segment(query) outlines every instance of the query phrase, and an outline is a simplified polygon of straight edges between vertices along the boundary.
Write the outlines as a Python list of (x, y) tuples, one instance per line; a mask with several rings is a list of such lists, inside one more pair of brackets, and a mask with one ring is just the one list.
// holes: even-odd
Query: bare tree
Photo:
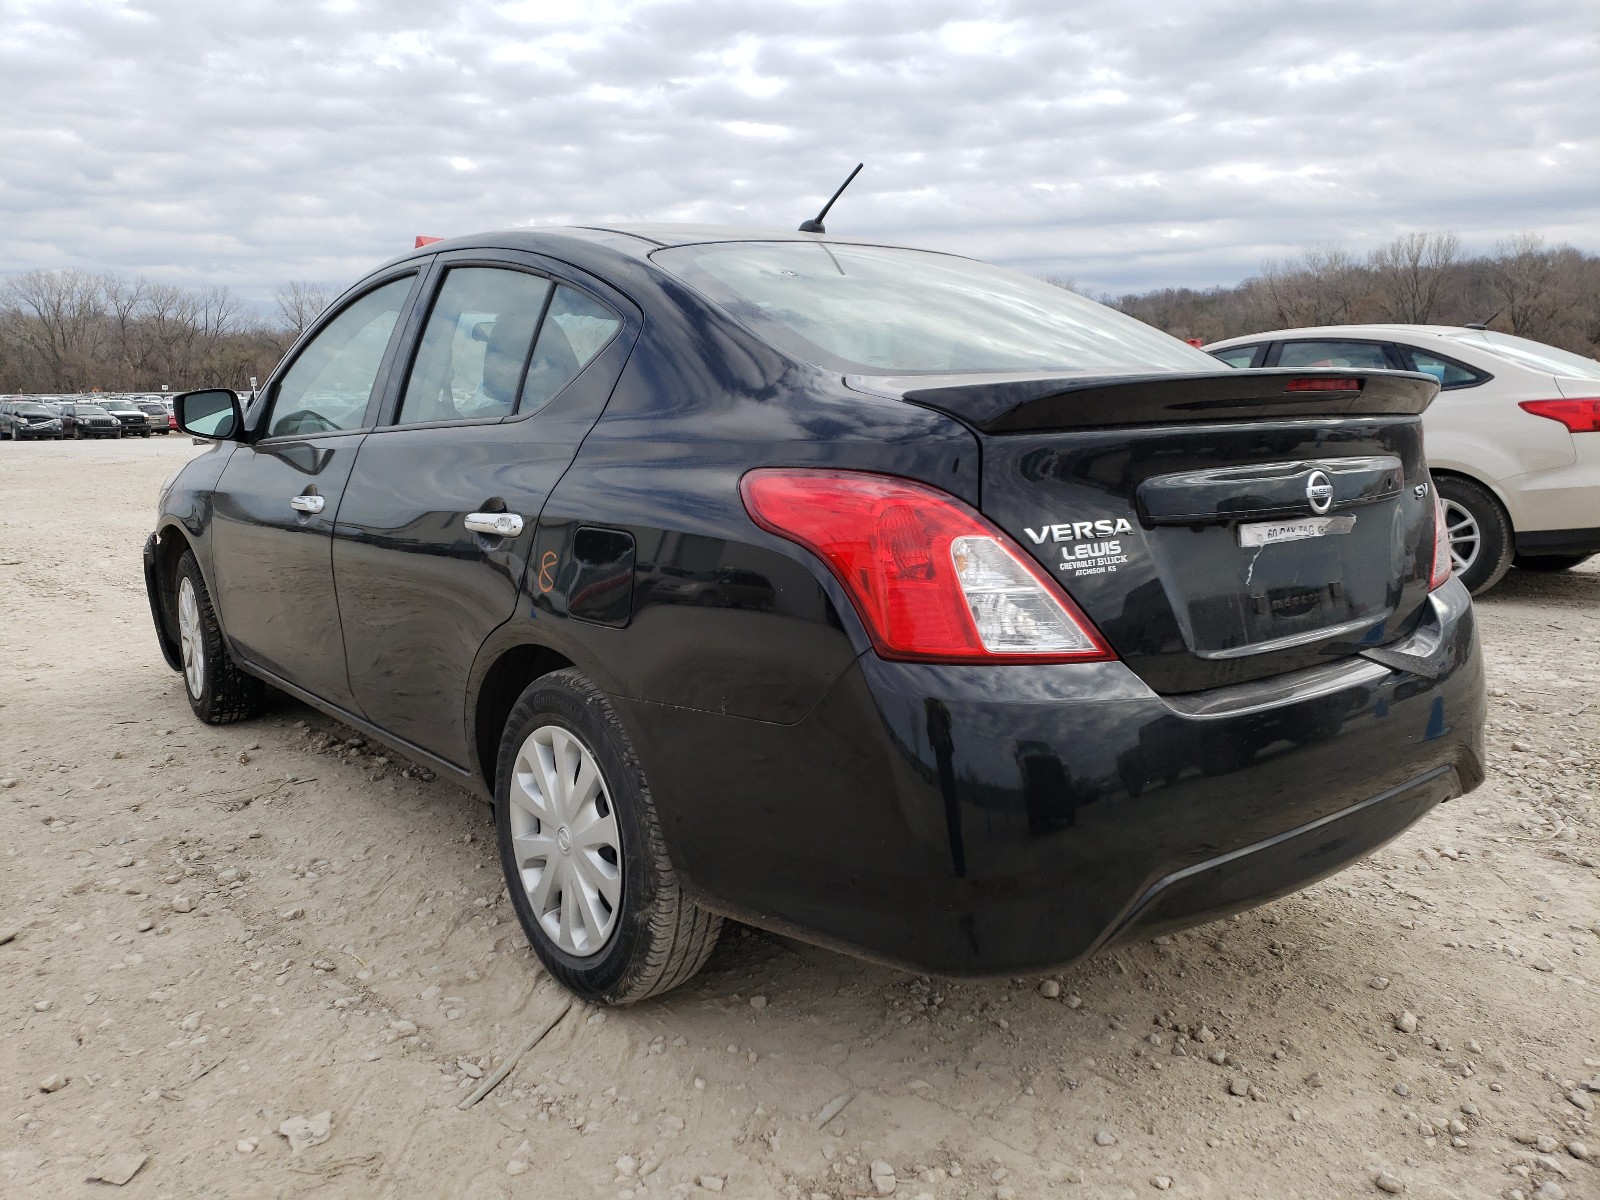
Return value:
[(274, 290), (274, 298), (278, 311), (289, 331), (297, 338), (324, 310), (332, 298), (329, 289), (321, 285), (304, 281), (291, 281)]
[(1578, 263), (1565, 261), (1562, 252), (1547, 248), (1542, 237), (1526, 232), (1501, 242), (1490, 262), (1489, 287), (1498, 306), (1496, 320), (1514, 334), (1541, 340), (1562, 337), (1575, 323), (1571, 316), (1577, 305), (1581, 268)]
[(147, 281), (141, 276), (130, 280), (111, 274), (103, 274), (98, 280), (106, 316), (111, 352), (114, 356), (113, 377), (96, 381), (103, 386), (126, 388), (137, 386), (133, 381), (143, 374), (146, 344), (139, 331), (148, 289)]
[(1397, 238), (1391, 243), (1372, 252), (1369, 258), (1372, 284), (1380, 312), (1390, 321), (1412, 324), (1428, 324), (1436, 314), (1447, 276), (1460, 257), (1460, 239), (1453, 233), (1411, 233)]
[(58, 390), (78, 390), (90, 386), (94, 370), (93, 366), (101, 337), (103, 311), (99, 281), (93, 276), (76, 270), (52, 271), (34, 270), (12, 279), (6, 286), (0, 301), (20, 312), (24, 319), (18, 324), (22, 351), (36, 360), (36, 366), (46, 387)]

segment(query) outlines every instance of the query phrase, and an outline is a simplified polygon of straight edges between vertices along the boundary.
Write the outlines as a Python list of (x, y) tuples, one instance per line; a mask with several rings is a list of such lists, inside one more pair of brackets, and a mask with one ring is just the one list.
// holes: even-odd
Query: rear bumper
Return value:
[(1003, 974), (1060, 967), (1110, 942), (1193, 924), (1295, 891), (1373, 851), (1439, 803), (1482, 782), (1484, 683), (1470, 600), (1454, 581), (1433, 595), (1424, 629), (1381, 664), (1358, 656), (1290, 676), (1184, 697), (1158, 697), (1120, 663), (1037, 667), (940, 667), (861, 658), (803, 722), (782, 726), (619, 699), (652, 781), (671, 853), (692, 895), (708, 906), (758, 925), (911, 969), (953, 975)]
[(1530, 556), (1557, 555), (1586, 555), (1600, 553), (1600, 527), (1580, 529), (1568, 529), (1527, 532), (1517, 532), (1515, 539), (1515, 551), (1517, 555)]

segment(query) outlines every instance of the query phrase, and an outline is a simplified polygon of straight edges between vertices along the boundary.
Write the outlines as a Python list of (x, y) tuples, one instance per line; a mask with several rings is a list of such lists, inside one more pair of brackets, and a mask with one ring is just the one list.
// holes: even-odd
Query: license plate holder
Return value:
[(1242, 548), (1254, 548), (1287, 542), (1299, 541), (1349, 533), (1355, 523), (1355, 515), (1347, 515), (1300, 518), (1243, 524), (1238, 526), (1238, 542)]

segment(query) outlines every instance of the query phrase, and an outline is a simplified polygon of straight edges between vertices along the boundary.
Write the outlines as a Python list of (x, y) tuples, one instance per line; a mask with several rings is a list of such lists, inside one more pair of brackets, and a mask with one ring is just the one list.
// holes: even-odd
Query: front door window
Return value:
[(395, 324), (411, 290), (414, 278), (406, 276), (379, 287), (348, 306), (316, 335), (288, 369), (277, 386), (268, 436), (298, 435), (303, 436), (361, 428)]

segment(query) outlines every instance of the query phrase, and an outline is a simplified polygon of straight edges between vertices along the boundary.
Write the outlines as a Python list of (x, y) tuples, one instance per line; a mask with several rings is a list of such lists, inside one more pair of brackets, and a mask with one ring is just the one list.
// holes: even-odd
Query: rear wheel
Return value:
[(261, 711), (266, 687), (262, 681), (241, 671), (229, 656), (205, 583), (192, 551), (186, 551), (180, 560), (176, 578), (176, 610), (182, 671), (187, 695), (194, 713), (207, 724), (225, 724), (253, 717)]
[(496, 779), (496, 827), (502, 863), (512, 903), (539, 958), (556, 981), (581, 998), (601, 1004), (628, 1004), (682, 985), (700, 969), (716, 943), (722, 920), (685, 897), (663, 842), (650, 788), (633, 747), (605, 696), (579, 671), (565, 670), (538, 679), (524, 691), (509, 718), (501, 740)]
[(1437, 491), (1444, 509), (1445, 521), (1455, 573), (1473, 595), (1481, 594), (1499, 582), (1511, 565), (1513, 549), (1513, 536), (1510, 520), (1497, 499), (1485, 488), (1470, 480), (1454, 476), (1443, 476), (1436, 479)]
[(1582, 564), (1595, 556), (1589, 553), (1580, 555), (1516, 555), (1512, 563), (1519, 569), (1541, 572), (1555, 572), (1566, 571)]

